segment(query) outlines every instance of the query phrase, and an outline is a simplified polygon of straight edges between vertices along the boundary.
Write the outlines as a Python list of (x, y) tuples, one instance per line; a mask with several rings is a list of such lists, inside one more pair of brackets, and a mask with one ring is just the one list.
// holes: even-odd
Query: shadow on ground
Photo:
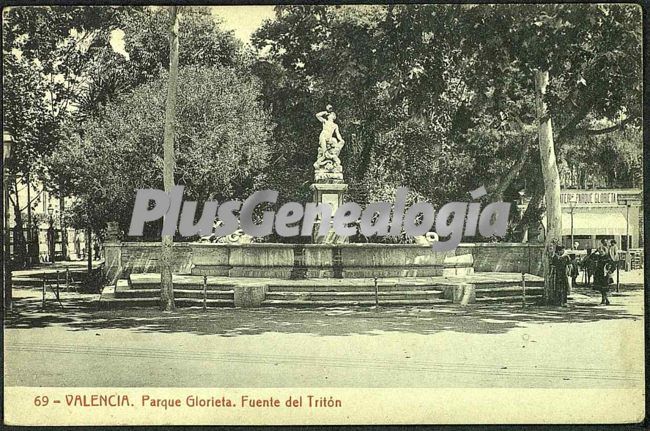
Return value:
[(97, 311), (97, 295), (68, 294), (62, 298), (63, 309), (53, 300), (48, 301), (45, 309), (41, 309), (40, 298), (35, 295), (25, 295), (14, 299), (14, 313), (5, 319), (6, 328), (24, 329), (60, 326), (72, 331), (108, 329), (126, 329), (145, 332), (168, 333), (184, 332), (199, 335), (215, 335), (226, 336), (256, 335), (270, 332), (311, 334), (315, 336), (342, 336), (358, 334), (377, 335), (383, 332), (405, 332), (425, 335), (445, 331), (480, 334), (499, 334), (529, 324), (562, 323), (579, 323), (619, 319), (640, 320), (643, 312), (630, 312), (628, 305), (632, 302), (642, 304), (642, 286), (627, 286), (611, 297), (613, 305), (606, 307), (598, 306), (601, 293), (585, 288), (574, 289), (577, 298), (569, 308), (530, 306), (523, 308), (520, 304), (504, 305), (475, 305), (464, 307), (445, 305), (434, 307), (415, 307), (299, 309), (267, 308), (248, 310), (225, 308), (203, 310), (195, 308), (182, 308), (170, 313), (149, 309), (137, 309), (106, 311)]

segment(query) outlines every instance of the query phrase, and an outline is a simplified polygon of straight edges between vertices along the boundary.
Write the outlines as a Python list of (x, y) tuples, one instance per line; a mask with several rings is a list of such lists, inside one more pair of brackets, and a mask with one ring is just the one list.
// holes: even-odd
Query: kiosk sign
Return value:
[(581, 191), (577, 192), (561, 192), (561, 204), (586, 205), (591, 206), (595, 204), (608, 205), (618, 205), (617, 195), (619, 193), (615, 191)]

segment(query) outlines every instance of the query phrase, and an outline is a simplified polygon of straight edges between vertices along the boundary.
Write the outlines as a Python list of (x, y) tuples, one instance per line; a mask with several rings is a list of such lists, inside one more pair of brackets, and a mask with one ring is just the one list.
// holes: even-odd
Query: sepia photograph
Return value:
[(3, 203), (3, 369), (5, 425), (571, 424), (627, 424), (640, 427), (645, 419), (643, 80), (643, 6), (619, 3), (459, 4), (313, 4), (215, 5), (52, 5), (7, 6), (2, 9)]

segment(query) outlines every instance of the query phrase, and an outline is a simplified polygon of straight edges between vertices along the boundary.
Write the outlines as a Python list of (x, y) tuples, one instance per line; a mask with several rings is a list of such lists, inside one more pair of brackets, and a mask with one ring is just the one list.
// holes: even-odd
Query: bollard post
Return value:
[(522, 278), (522, 308), (526, 308), (526, 290), (525, 277), (525, 273), (522, 272), (521, 274)]
[(66, 267), (66, 276), (65, 281), (66, 279), (66, 284), (65, 289), (67, 293), (69, 290), (69, 269), (70, 268)]
[(46, 308), (45, 307), (45, 302), (46, 284), (46, 276), (47, 275), (43, 274), (42, 293), (42, 309)]
[(619, 293), (620, 280), (619, 276), (620, 268), (620, 257), (619, 259), (616, 263), (616, 293)]
[(378, 295), (378, 278), (376, 277), (374, 277), (374, 281), (375, 297), (375, 306), (377, 307), (379, 306)]
[(207, 275), (204, 275), (203, 278), (203, 310), (206, 311), (207, 309)]
[(56, 285), (55, 296), (57, 300), (61, 307), (62, 308), (64, 308), (61, 301), (60, 296), (60, 281), (59, 270), (57, 270), (56, 273)]

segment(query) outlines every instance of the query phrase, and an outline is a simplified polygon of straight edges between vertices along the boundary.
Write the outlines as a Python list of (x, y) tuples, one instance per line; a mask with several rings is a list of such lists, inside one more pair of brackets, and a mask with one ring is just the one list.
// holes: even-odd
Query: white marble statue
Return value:
[(345, 142), (341, 136), (338, 125), (334, 122), (336, 118), (336, 114), (332, 109), (332, 105), (327, 105), (326, 110), (316, 114), (317, 119), (324, 125), (319, 137), (319, 145), (317, 161), (313, 164), (315, 171), (315, 177), (317, 181), (332, 181), (343, 180), (342, 169), (341, 162), (339, 158), (339, 154)]

